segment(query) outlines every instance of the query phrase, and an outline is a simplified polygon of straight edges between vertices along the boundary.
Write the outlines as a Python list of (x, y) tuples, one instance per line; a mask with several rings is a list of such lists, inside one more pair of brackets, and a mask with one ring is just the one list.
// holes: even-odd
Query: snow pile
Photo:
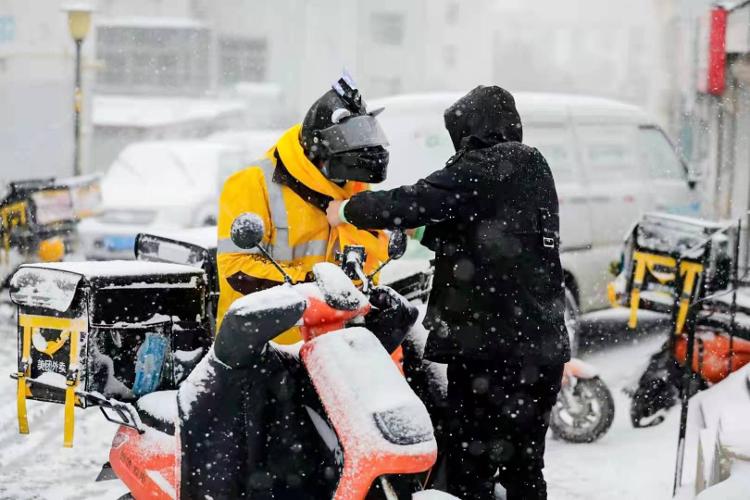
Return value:
[(730, 477), (714, 486), (703, 491), (695, 497), (698, 500), (746, 500), (750, 494), (750, 462), (737, 462), (732, 465)]
[(352, 311), (367, 306), (369, 302), (366, 296), (356, 288), (350, 278), (346, 275), (342, 269), (331, 263), (326, 262), (315, 264), (313, 271), (317, 283), (325, 298), (325, 302), (336, 309)]
[(171, 390), (169, 391), (159, 391), (150, 393), (139, 398), (136, 404), (139, 409), (162, 422), (167, 423), (176, 423), (178, 418), (177, 401), (177, 390)]
[[(730, 498), (747, 498), (749, 482), (747, 476), (750, 466), (750, 394), (747, 379), (750, 374), (750, 364), (732, 374), (726, 379), (692, 398), (688, 426), (685, 466), (682, 481), (683, 488), (690, 489), (695, 481), (696, 490), (705, 486), (705, 490), (698, 495), (699, 499)], [(699, 475), (694, 481), (690, 474), (694, 472)]]
[(414, 493), (412, 496), (412, 500), (459, 500), (458, 498), (448, 493), (436, 490), (424, 490)]

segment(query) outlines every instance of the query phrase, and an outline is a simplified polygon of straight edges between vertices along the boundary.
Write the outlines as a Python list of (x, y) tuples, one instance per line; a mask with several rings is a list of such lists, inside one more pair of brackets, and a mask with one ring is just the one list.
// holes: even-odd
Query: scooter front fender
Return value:
[(592, 365), (583, 361), (583, 360), (577, 358), (573, 358), (564, 365), (563, 378), (565, 380), (570, 377), (575, 377), (581, 379), (591, 379), (599, 375), (598, 370)]
[(112, 469), (130, 491), (132, 496), (137, 499), (146, 498), (157, 500), (173, 500), (178, 498), (179, 486), (179, 443), (177, 438), (152, 429), (147, 429), (143, 435), (131, 427), (121, 426), (114, 438), (109, 455), (109, 459)]

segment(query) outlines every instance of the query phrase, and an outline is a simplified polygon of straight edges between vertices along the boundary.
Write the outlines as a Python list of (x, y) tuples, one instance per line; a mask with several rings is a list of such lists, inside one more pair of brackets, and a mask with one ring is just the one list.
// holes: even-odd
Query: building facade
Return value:
[[(0, 186), (8, 181), (26, 178), (73, 174), (74, 115), (73, 99), (74, 57), (74, 44), (68, 32), (66, 17), (59, 0), (0, 0)], [(84, 82), (89, 83), (92, 68), (90, 64), (84, 64)], [(88, 128), (84, 125), (83, 135), (85, 163)], [(92, 61), (90, 54), (91, 45), (88, 41), (84, 46), (88, 63)], [(84, 113), (88, 111), (87, 100), (84, 104)]]

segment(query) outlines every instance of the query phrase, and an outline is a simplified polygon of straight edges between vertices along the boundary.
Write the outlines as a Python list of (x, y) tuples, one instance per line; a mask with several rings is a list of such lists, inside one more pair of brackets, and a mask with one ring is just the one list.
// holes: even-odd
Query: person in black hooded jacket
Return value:
[(546, 498), (546, 484), (542, 475), (545, 432), (560, 384), (563, 365), (571, 357), (564, 317), (564, 285), (559, 253), (558, 201), (553, 176), (541, 152), (522, 143), (522, 123), (511, 94), (498, 86), (478, 86), (446, 110), (443, 118), (457, 152), (444, 167), (413, 185), (387, 191), (360, 193), (345, 202), (333, 202), (327, 210), (331, 225), (346, 222), (365, 229), (416, 228), (423, 244), (435, 252), (434, 282), (424, 322), (430, 332), (425, 350), (427, 360), (448, 364), (448, 409), (441, 423), (447, 472), (448, 491), (462, 498), (492, 498), (496, 472), (510, 499)]

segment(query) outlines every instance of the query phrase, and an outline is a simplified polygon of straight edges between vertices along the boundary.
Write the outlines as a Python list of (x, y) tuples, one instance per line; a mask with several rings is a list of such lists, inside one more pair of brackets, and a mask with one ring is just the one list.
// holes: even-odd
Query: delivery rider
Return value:
[[(325, 209), (330, 201), (347, 199), (368, 188), (368, 183), (377, 183), (385, 180), (389, 156), (385, 135), (376, 119), (378, 111), (368, 112), (364, 101), (350, 77), (345, 76), (310, 107), (302, 124), (288, 129), (260, 161), (232, 175), (224, 185), (219, 204), (217, 257), (219, 272), (220, 295), (217, 318), (219, 324), (231, 303), (241, 296), (277, 285), (284, 281), (279, 272), (257, 249), (245, 250), (234, 245), (229, 235), (234, 218), (245, 212), (254, 212), (263, 219), (265, 226), (264, 246), (296, 283), (311, 280), (313, 266), (320, 262), (334, 262), (338, 251), (350, 244), (364, 246), (367, 252), (366, 271), (372, 271), (387, 258), (387, 236), (379, 231), (360, 230), (347, 224), (331, 229), (326, 218)], [(294, 328), (274, 339), (280, 343), (293, 343), (299, 340), (299, 332)]]

